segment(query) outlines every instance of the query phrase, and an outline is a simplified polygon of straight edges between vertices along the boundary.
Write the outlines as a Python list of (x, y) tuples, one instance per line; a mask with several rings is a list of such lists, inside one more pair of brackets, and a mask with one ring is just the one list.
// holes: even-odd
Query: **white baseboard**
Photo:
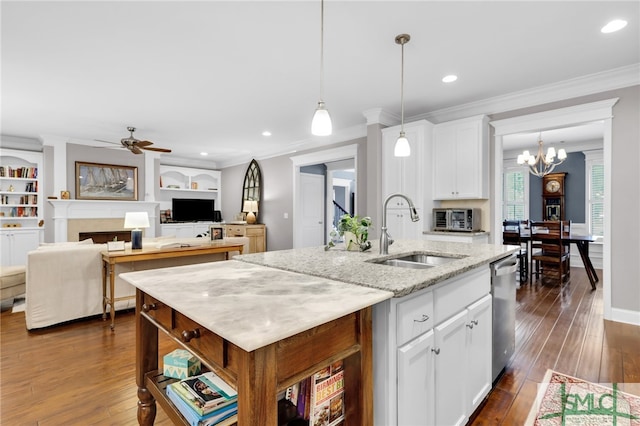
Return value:
[(634, 311), (612, 307), (611, 312), (611, 320), (613, 321), (625, 323), (640, 326), (640, 311)]

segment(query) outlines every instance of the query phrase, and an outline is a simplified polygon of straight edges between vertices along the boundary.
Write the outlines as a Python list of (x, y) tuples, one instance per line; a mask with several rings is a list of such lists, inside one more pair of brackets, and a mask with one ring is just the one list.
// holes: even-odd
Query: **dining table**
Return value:
[[(589, 243), (594, 242), (596, 238), (592, 235), (588, 234), (575, 234), (570, 232), (562, 235), (562, 239), (564, 243), (569, 244), (574, 243), (577, 247), (591, 285), (592, 290), (596, 290), (596, 284), (599, 280), (597, 273), (589, 257)], [(531, 253), (531, 240), (532, 242), (531, 234), (529, 229), (521, 229), (520, 239), (527, 243), (528, 253)]]

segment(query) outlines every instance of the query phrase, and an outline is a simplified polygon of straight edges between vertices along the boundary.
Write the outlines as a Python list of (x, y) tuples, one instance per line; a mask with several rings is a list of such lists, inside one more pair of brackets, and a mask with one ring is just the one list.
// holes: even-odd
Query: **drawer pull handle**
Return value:
[(181, 333), (182, 339), (184, 342), (188, 342), (194, 338), (199, 338), (200, 336), (200, 330), (197, 328), (193, 330), (185, 330)]
[(428, 319), (429, 321), (429, 316), (424, 314), (423, 314), (421, 318), (422, 319), (414, 319), (414, 322), (422, 323), (427, 321)]
[(474, 326), (478, 325), (478, 321), (476, 320), (472, 320), (468, 325), (467, 323), (467, 327), (470, 327), (468, 328), (473, 329)]
[(441, 354), (440, 353), (440, 348), (432, 348), (431, 351), (435, 353), (437, 355)]
[(156, 304), (155, 303), (147, 304), (146, 303), (142, 305), (142, 311), (144, 312), (148, 312), (152, 310), (157, 310), (158, 308)]

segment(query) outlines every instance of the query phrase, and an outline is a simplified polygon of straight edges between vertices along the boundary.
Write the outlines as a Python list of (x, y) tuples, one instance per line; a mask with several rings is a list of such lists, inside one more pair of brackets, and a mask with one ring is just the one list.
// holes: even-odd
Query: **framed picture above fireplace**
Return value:
[(75, 161), (76, 169), (76, 185), (75, 189), (76, 195), (76, 199), (93, 200), (126, 200), (137, 201), (138, 197), (138, 168), (131, 166), (114, 165), (94, 163), (81, 162)]

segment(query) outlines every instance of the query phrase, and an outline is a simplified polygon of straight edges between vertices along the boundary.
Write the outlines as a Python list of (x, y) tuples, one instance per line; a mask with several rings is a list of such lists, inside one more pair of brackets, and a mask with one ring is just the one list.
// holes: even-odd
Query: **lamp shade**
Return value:
[(243, 208), (243, 212), (249, 213), (250, 212), (256, 212), (258, 209), (257, 201), (253, 200), (245, 200), (244, 203)]
[(406, 157), (410, 156), (411, 148), (408, 140), (406, 137), (404, 132), (401, 132), (396, 142), (394, 149), (394, 157)]
[(328, 111), (325, 106), (324, 102), (320, 101), (312, 119), (312, 134), (318, 136), (326, 136), (332, 134), (332, 125), (331, 118)]
[(148, 228), (150, 225), (148, 216), (147, 212), (127, 212), (125, 215), (124, 228), (129, 229)]

